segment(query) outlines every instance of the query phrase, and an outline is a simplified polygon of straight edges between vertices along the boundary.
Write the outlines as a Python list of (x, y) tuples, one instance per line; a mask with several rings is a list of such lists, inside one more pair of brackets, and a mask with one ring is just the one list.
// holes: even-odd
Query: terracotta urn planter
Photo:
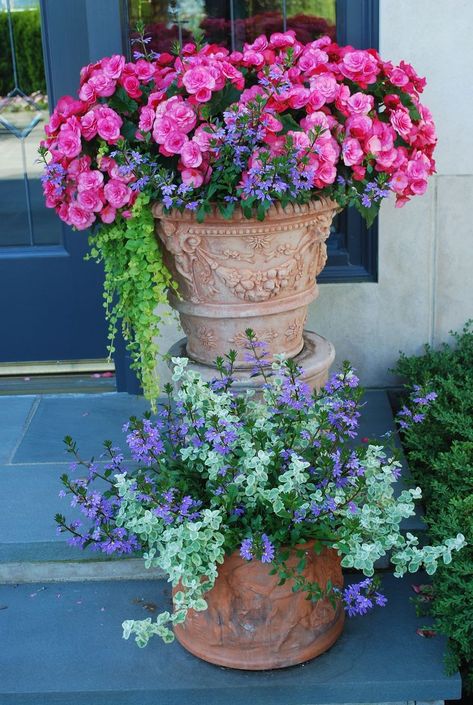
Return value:
[[(314, 603), (306, 599), (306, 592), (292, 592), (292, 579), (279, 586), (279, 575), (268, 575), (271, 567), (256, 560), (248, 562), (234, 552), (219, 568), (219, 574), (213, 589), (206, 594), (208, 609), (202, 612), (189, 611), (185, 623), (173, 626), (176, 638), (188, 651), (202, 659), (217, 665), (247, 670), (262, 670), (283, 668), (304, 662), (317, 656), (332, 646), (342, 632), (344, 620), (344, 610), (339, 602), (335, 609), (328, 599)], [(325, 586), (329, 579), (334, 586), (343, 586), (343, 580), (339, 556), (333, 549), (324, 549), (319, 556), (312, 549), (312, 544), (308, 543), (306, 547), (307, 564), (304, 573), (309, 580)], [(294, 554), (286, 562), (294, 567), (299, 559)]]
[(316, 278), (326, 263), (326, 242), (333, 218), (340, 207), (333, 200), (319, 199), (302, 205), (290, 203), (284, 210), (280, 204), (273, 205), (264, 221), (246, 219), (239, 208), (231, 220), (225, 220), (216, 208), (201, 224), (197, 222), (193, 213), (174, 211), (166, 216), (160, 204), (153, 205), (157, 235), (162, 244), (166, 263), (178, 284), (179, 296), (170, 294), (170, 303), (179, 313), (182, 326), (187, 336), (187, 354), (196, 361), (212, 365), (218, 355), (222, 356), (232, 348), (238, 352), (237, 367), (252, 366), (244, 358), (246, 328), (253, 328), (258, 339), (268, 343), (269, 354), (282, 353), (291, 358), (297, 355), (303, 347), (303, 330), (308, 306), (318, 295)]

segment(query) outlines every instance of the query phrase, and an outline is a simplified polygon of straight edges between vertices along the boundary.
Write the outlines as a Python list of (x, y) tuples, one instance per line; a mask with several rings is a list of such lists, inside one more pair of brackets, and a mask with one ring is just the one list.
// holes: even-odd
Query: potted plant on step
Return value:
[[(422, 496), (419, 488), (393, 492), (400, 475), (400, 463), (378, 444), (355, 444), (362, 392), (348, 363), (318, 394), (309, 389), (293, 361), (278, 357), (271, 365), (267, 350), (250, 329), (247, 333), (247, 359), (266, 382), (261, 400), (252, 393), (232, 394), (232, 383), (236, 352), (217, 360), (218, 376), (208, 383), (197, 373), (187, 369), (187, 358), (173, 359), (175, 389), (166, 386), (167, 399), (154, 418), (132, 419), (124, 428), (136, 469), (126, 471), (122, 452), (106, 443), (107, 463), (103, 466), (81, 460), (73, 440), (65, 439), (75, 459), (73, 476), (63, 475), (64, 491), (88, 519), (85, 527), (58, 514), (59, 530), (71, 532), (71, 544), (116, 554), (140, 553), (147, 567), (161, 567), (173, 586), (173, 609), (162, 612), (156, 619), (123, 622), (124, 636), (134, 635), (139, 646), (145, 646), (153, 634), (171, 642), (175, 638), (193, 654), (218, 665), (254, 670), (286, 667), (313, 658), (331, 646), (342, 632), (345, 609), (349, 615), (362, 614), (386, 602), (374, 577), (374, 563), (387, 553), (398, 577), (423, 567), (431, 574), (440, 560), (449, 563), (452, 551), (461, 549), (465, 542), (461, 533), (439, 545), (419, 547), (418, 538), (399, 529), (402, 519), (414, 515), (414, 501)], [(416, 391), (412, 422), (419, 422), (435, 394)], [(342, 567), (362, 571), (364, 579), (344, 589)]]
[(111, 348), (119, 318), (146, 395), (155, 399), (159, 387), (154, 374), (160, 321), (154, 307), (168, 300), (179, 312), (188, 340), (188, 354), (194, 359), (208, 364), (231, 347), (237, 351), (237, 365), (245, 366), (245, 329), (252, 326), (271, 351), (292, 357), (300, 351), (307, 305), (317, 296), (316, 277), (326, 263), (326, 241), (336, 211), (354, 205), (370, 223), (377, 215), (381, 201), (394, 191), (398, 206), (426, 190), (428, 177), (434, 170), (435, 131), (430, 112), (418, 99), (426, 83), (409, 64), (384, 62), (376, 51), (339, 46), (327, 36), (303, 45), (292, 31), (259, 37), (240, 52), (193, 42), (177, 48), (174, 54), (148, 52), (146, 39), (141, 35), (132, 62), (117, 54), (83, 68), (78, 98), (62, 97), (52, 115), (40, 150), (46, 162), (43, 185), (46, 201), (66, 223), (79, 230), (91, 229), (91, 256), (105, 264), (105, 304), (110, 326)]

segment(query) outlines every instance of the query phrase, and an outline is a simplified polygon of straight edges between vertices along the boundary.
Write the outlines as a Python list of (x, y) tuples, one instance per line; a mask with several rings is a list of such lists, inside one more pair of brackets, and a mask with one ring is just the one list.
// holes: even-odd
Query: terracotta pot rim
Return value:
[(164, 213), (164, 206), (159, 202), (152, 204), (152, 213), (156, 219), (165, 219), (170, 221), (189, 222), (194, 224), (198, 227), (204, 227), (208, 225), (226, 223), (230, 228), (232, 223), (243, 221), (248, 225), (255, 224), (263, 227), (268, 220), (284, 220), (290, 218), (316, 215), (322, 212), (335, 210), (339, 211), (343, 209), (335, 200), (322, 196), (303, 204), (291, 203), (284, 207), (279, 202), (273, 203), (267, 212), (265, 219), (261, 221), (256, 218), (246, 218), (240, 206), (236, 206), (231, 219), (225, 219), (219, 210), (217, 204), (211, 204), (212, 211), (207, 214), (203, 222), (199, 224), (193, 211), (180, 211), (174, 208), (170, 214)]

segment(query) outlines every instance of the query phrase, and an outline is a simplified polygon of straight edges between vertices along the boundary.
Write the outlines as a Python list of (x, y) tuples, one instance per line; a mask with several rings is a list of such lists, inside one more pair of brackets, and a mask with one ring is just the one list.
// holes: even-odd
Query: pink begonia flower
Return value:
[(244, 90), (243, 91), (240, 97), (239, 102), (241, 104), (252, 101), (259, 95), (264, 96), (265, 92), (261, 85), (256, 84), (251, 87)]
[(246, 67), (254, 66), (257, 68), (261, 68), (265, 62), (265, 57), (263, 53), (251, 50), (247, 50), (243, 52), (242, 62)]
[(372, 95), (368, 95), (360, 92), (351, 95), (347, 102), (347, 107), (351, 115), (365, 115), (369, 113), (373, 108), (374, 103), (374, 99)]
[(364, 157), (364, 153), (362, 149), (358, 140), (354, 138), (349, 138), (344, 141), (342, 145), (342, 149), (343, 161), (346, 166), (351, 166), (362, 162)]
[(124, 56), (120, 55), (112, 55), (111, 57), (107, 57), (103, 59), (100, 63), (103, 71), (110, 79), (117, 80), (119, 79), (123, 71), (126, 61)]
[(104, 186), (104, 193), (107, 200), (112, 207), (116, 209), (120, 208), (129, 203), (131, 192), (130, 188), (123, 183), (123, 182), (116, 179), (112, 179)]
[(245, 80), (243, 74), (235, 67), (227, 61), (223, 61), (221, 66), (222, 74), (225, 78), (229, 79), (234, 86), (239, 90), (243, 90), (245, 85)]
[(376, 170), (389, 171), (394, 170), (397, 157), (397, 151), (394, 147), (392, 149), (380, 152), (376, 158)]
[(116, 163), (107, 171), (112, 179), (115, 179), (124, 183), (129, 183), (135, 179), (134, 173), (125, 174), (121, 172), (120, 168)]
[(95, 91), (93, 87), (90, 83), (86, 82), (81, 87), (79, 93), (79, 98), (83, 101), (90, 104), (96, 100), (96, 95)]
[(411, 180), (415, 180), (424, 179), (428, 176), (430, 168), (430, 164), (429, 160), (425, 155), (421, 153), (417, 153), (414, 158), (408, 161), (406, 170), (408, 176)]
[(178, 130), (173, 129), (167, 135), (163, 145), (165, 151), (171, 154), (179, 154), (181, 151), (184, 145), (188, 140), (188, 136)]
[(120, 84), (124, 89), (129, 97), (133, 99), (139, 99), (142, 94), (139, 81), (135, 75), (128, 73), (123, 73), (119, 81)]
[(301, 120), (301, 127), (307, 132), (314, 129), (315, 127), (319, 127), (326, 132), (329, 132), (330, 129), (328, 119), (324, 112), (317, 111), (311, 113), (306, 117)]
[(192, 140), (185, 143), (182, 148), (180, 152), (182, 164), (187, 168), (195, 168), (199, 167), (202, 163), (202, 155), (201, 150), (197, 142)]
[(96, 109), (97, 115), (97, 131), (100, 137), (110, 144), (116, 143), (120, 136), (120, 129), (123, 123), (121, 117), (113, 110), (104, 106)]
[(339, 69), (346, 78), (364, 85), (370, 84), (375, 82), (377, 76), (380, 71), (377, 60), (368, 51), (362, 50), (350, 51), (344, 54), (342, 61), (339, 65)]
[(157, 116), (154, 123), (153, 134), (153, 139), (159, 144), (164, 144), (165, 141), (169, 133), (173, 131), (174, 127), (173, 123), (170, 118), (162, 117), (158, 118)]
[(85, 107), (82, 101), (76, 99), (70, 96), (64, 96), (59, 99), (54, 112), (56, 113), (58, 117), (64, 120), (73, 115), (76, 115), (84, 112)]
[(107, 156), (101, 156), (98, 163), (99, 167), (99, 169), (103, 172), (108, 172), (109, 174), (116, 165), (116, 161), (112, 158)]
[(68, 223), (78, 230), (83, 230), (88, 229), (92, 225), (96, 218), (94, 213), (81, 207), (75, 202), (69, 204), (67, 213)]
[(95, 189), (89, 189), (80, 191), (77, 196), (77, 201), (80, 206), (85, 209), (89, 211), (97, 212), (101, 210), (103, 206), (103, 202), (100, 197), (99, 192)]
[(98, 170), (90, 170), (86, 171), (83, 171), (78, 174), (77, 181), (77, 189), (79, 192), (88, 190), (93, 189), (97, 190), (101, 187), (103, 183), (104, 177), (102, 172)]
[(335, 100), (335, 107), (341, 112), (345, 115), (348, 115), (349, 111), (348, 106), (348, 101), (350, 97), (350, 92), (349, 87), (343, 84), (344, 85), (339, 85), (339, 90), (337, 96)]
[(147, 83), (152, 80), (155, 74), (156, 69), (154, 64), (144, 59), (138, 59), (134, 65), (136, 78), (143, 83)]
[(270, 44), (272, 47), (279, 48), (291, 47), (295, 45), (296, 42), (294, 30), (290, 30), (283, 33), (276, 32), (270, 35)]
[(389, 80), (392, 84), (398, 87), (406, 86), (409, 82), (409, 78), (405, 72), (401, 68), (396, 67), (388, 74)]
[(210, 101), (212, 97), (212, 93), (211, 89), (207, 88), (200, 88), (194, 95), (195, 100), (200, 103), (206, 103)]
[(151, 107), (145, 106), (140, 109), (139, 128), (142, 132), (149, 132), (152, 130), (153, 124), (155, 117), (155, 111)]
[(275, 116), (270, 113), (264, 113), (261, 117), (261, 121), (267, 131), (276, 133), (283, 129), (283, 124)]
[(317, 173), (317, 179), (327, 185), (333, 183), (335, 180), (337, 173), (335, 166), (327, 162), (323, 164)]
[(405, 190), (408, 185), (408, 179), (405, 173), (401, 171), (396, 171), (391, 177), (389, 183), (392, 190), (397, 193), (401, 194)]
[(69, 208), (69, 204), (63, 202), (55, 209), (60, 219), (70, 225), (69, 221), (68, 212)]
[(400, 208), (404, 206), (410, 199), (407, 197), (396, 196), (395, 206), (396, 208)]
[(321, 92), (317, 90), (312, 90), (307, 107), (311, 111), (317, 111), (324, 106), (326, 101), (324, 96)]
[(411, 130), (413, 125), (408, 112), (406, 109), (399, 109), (391, 113), (390, 120), (391, 123), (396, 132), (403, 137), (407, 137)]
[[(56, 110), (51, 114), (48, 124), (44, 128), (47, 137), (52, 137), (60, 127), (63, 121), (62, 117), (58, 114)], [(82, 101), (80, 105), (83, 105)]]
[(62, 195), (57, 194), (55, 185), (50, 182), (45, 182), (42, 187), (43, 189), (43, 194), (45, 198), (45, 203), (46, 207), (51, 208), (55, 208), (59, 203)]
[(194, 188), (198, 188), (202, 185), (204, 180), (203, 175), (200, 170), (190, 168), (182, 170), (181, 175), (182, 181), (185, 185), (190, 186)]
[(101, 67), (101, 62), (96, 62), (87, 65), (81, 68), (80, 73), (80, 86), (82, 86), (89, 78), (92, 74), (93, 71)]
[(182, 78), (182, 81), (188, 93), (195, 94), (202, 89), (207, 89), (212, 90), (215, 86), (215, 80), (211, 73), (203, 66), (197, 66), (185, 72)]
[(61, 153), (68, 158), (72, 159), (80, 154), (82, 146), (81, 141), (81, 133), (80, 124), (77, 118), (74, 116), (67, 119), (66, 123), (63, 124), (60, 129), (58, 139), (58, 148)]
[(312, 92), (317, 92), (323, 96), (326, 102), (331, 102), (337, 97), (339, 89), (336, 79), (332, 74), (322, 74), (312, 78), (310, 82), (310, 87)]
[(417, 179), (419, 180), (412, 181), (410, 184), (410, 188), (413, 194), (420, 195), (424, 194), (427, 189), (428, 184), (427, 179)]
[(312, 49), (312, 48), (303, 52), (298, 60), (298, 66), (304, 73), (309, 75), (321, 65), (328, 63), (328, 55), (325, 51), (318, 49)]
[(188, 102), (180, 101), (171, 105), (169, 112), (169, 117), (172, 121), (177, 129), (186, 134), (192, 130), (195, 126), (197, 121), (197, 117), (192, 107)]
[(252, 50), (260, 52), (264, 51), (268, 46), (268, 38), (263, 34), (257, 37), (252, 44), (244, 44), (244, 50)]
[(74, 159), (69, 163), (67, 170), (68, 176), (77, 179), (82, 172), (86, 172), (90, 170), (91, 158), (87, 155), (82, 157)]
[(364, 179), (366, 174), (366, 167), (361, 165), (353, 165), (352, 170), (353, 178), (356, 180), (360, 181)]
[(91, 110), (81, 117), (81, 131), (84, 138), (89, 141), (95, 137), (97, 133), (97, 127), (96, 112), (93, 110)]
[(193, 140), (199, 145), (202, 151), (208, 151), (210, 148), (210, 140), (215, 139), (214, 135), (215, 127), (208, 123), (201, 123), (197, 128), (193, 136)]
[(373, 122), (371, 118), (366, 115), (355, 115), (348, 118), (345, 124), (345, 127), (348, 134), (358, 139), (364, 139), (371, 133)]
[(287, 136), (292, 138), (292, 144), (295, 149), (305, 151), (310, 145), (310, 140), (308, 136), (305, 132), (301, 131), (295, 131), (289, 130)]
[(109, 205), (107, 205), (101, 210), (100, 215), (101, 221), (108, 224), (113, 223), (116, 217), (116, 209)]
[(107, 76), (103, 71), (96, 71), (89, 80), (88, 85), (94, 89), (96, 96), (101, 97), (110, 97), (115, 91), (116, 85), (116, 81)]
[(303, 86), (298, 85), (293, 87), (289, 92), (289, 104), (291, 108), (295, 109), (299, 109), (303, 107), (308, 103), (311, 96), (311, 92)]
[(131, 219), (133, 215), (131, 210), (123, 210), (121, 214), (123, 218), (127, 219)]

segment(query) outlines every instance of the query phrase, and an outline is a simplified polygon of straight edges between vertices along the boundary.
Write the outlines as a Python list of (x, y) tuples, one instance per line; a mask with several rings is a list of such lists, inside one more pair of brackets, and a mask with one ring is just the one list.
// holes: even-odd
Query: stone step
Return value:
[(249, 705), (308, 705), (338, 703), (409, 703), (460, 698), (461, 682), (459, 675), (445, 676), (443, 661), (445, 642), (440, 636), (429, 639), (419, 637), (415, 630), (425, 622), (417, 617), (410, 601), (412, 576), (398, 581), (389, 575), (384, 578), (384, 589), (389, 604), (364, 617), (347, 619), (345, 630), (337, 643), (325, 654), (303, 665), (277, 671), (245, 672), (213, 666), (193, 657), (177, 643), (165, 645), (155, 637), (145, 649), (138, 649), (134, 642), (121, 639), (121, 624), (124, 619), (152, 617), (170, 604), (170, 587), (163, 581), (131, 581), (86, 583), (74, 582), (60, 585), (30, 584), (0, 587), (0, 625), (4, 646), (0, 651), (0, 704), (5, 705), (169, 705)]
[[(68, 500), (57, 497), (60, 489), (59, 475), (68, 471), (69, 457), (65, 452), (62, 440), (68, 434), (76, 439), (82, 458), (98, 457), (103, 449), (102, 442), (108, 438), (118, 445), (125, 446), (122, 430), (123, 423), (132, 415), (141, 415), (148, 407), (143, 398), (117, 393), (101, 394), (42, 395), (0, 397), (0, 582), (14, 582), (46, 580), (49, 572), (52, 580), (82, 580), (99, 579), (143, 579), (146, 575), (142, 568), (130, 568), (129, 559), (108, 558), (89, 550), (81, 551), (68, 546), (65, 535), (56, 535), (54, 517), (57, 512), (68, 514)], [(391, 409), (386, 390), (369, 390), (366, 394), (366, 404), (362, 411), (362, 418), (359, 438), (379, 439), (388, 431), (394, 431)], [(422, 531), (424, 527), (420, 507), (418, 514), (404, 522), (403, 528), (407, 530)], [(407, 465), (404, 464), (405, 483), (409, 483)]]

